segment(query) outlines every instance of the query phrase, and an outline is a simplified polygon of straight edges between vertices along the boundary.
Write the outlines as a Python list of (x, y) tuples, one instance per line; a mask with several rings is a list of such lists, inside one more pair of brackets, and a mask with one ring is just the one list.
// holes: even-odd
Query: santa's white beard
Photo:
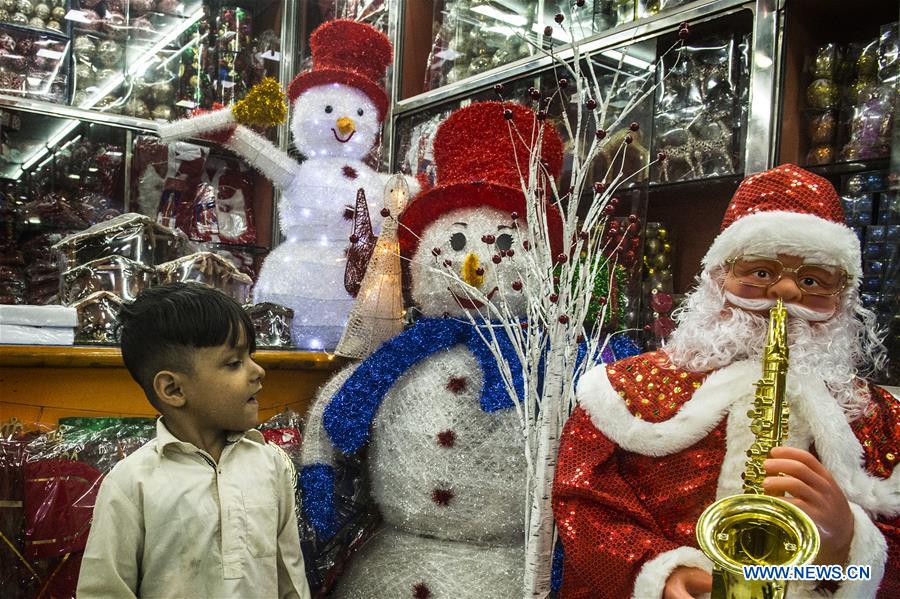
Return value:
[[(851, 419), (862, 413), (868, 404), (869, 396), (867, 389), (857, 378), (866, 361), (878, 368), (884, 362), (883, 347), (874, 326), (874, 314), (861, 307), (855, 290), (851, 290), (842, 299), (832, 318), (824, 321), (808, 320), (820, 318), (821, 314), (787, 305), (789, 312), (788, 329), (790, 374), (811, 375), (825, 382), (835, 398)], [(681, 307), (673, 314), (678, 326), (664, 348), (674, 365), (695, 372), (714, 370), (744, 359), (761, 360), (769, 321), (767, 316), (729, 305), (722, 290), (723, 272), (715, 277), (704, 271), (696, 289), (689, 293)]]

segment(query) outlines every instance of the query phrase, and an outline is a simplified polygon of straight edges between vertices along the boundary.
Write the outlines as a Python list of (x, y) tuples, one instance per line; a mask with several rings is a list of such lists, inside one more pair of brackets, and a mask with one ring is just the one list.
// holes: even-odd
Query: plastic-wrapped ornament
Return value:
[(155, 0), (129, 0), (129, 4), (130, 14), (133, 16), (140, 16), (152, 11), (155, 9)]
[(17, 4), (16, 0), (0, 0), (0, 7), (6, 11), (11, 14), (16, 12), (16, 4)]
[(108, 11), (103, 19), (103, 30), (111, 39), (121, 41), (127, 38), (128, 30), (125, 17), (120, 13)]
[(118, 64), (122, 57), (122, 48), (120, 44), (113, 40), (104, 40), (97, 46), (97, 59), (102, 67), (111, 68)]
[(810, 84), (806, 93), (807, 103), (810, 108), (821, 110), (828, 110), (836, 107), (839, 99), (839, 90), (835, 83), (829, 79), (817, 79)]
[(152, 99), (157, 104), (171, 104), (175, 97), (175, 89), (172, 83), (168, 81), (163, 81), (152, 84)]
[(16, 42), (16, 50), (18, 54), (26, 58), (32, 57), (36, 52), (36, 48), (34, 40), (30, 37), (23, 37)]
[(9, 22), (14, 24), (23, 26), (27, 26), (28, 22), (28, 17), (24, 14), (20, 12), (15, 12), (10, 18)]
[(146, 40), (154, 40), (157, 35), (154, 27), (151, 21), (146, 16), (142, 16), (132, 20), (130, 27), (133, 37), (137, 39)]
[(41, 2), (41, 3), (34, 5), (33, 16), (46, 20), (49, 18), (51, 11), (50, 7), (46, 3)]
[(31, 17), (28, 23), (30, 27), (38, 29), (46, 29), (46, 22), (42, 19), (38, 17)]
[(807, 165), (823, 165), (832, 163), (834, 160), (834, 147), (829, 145), (820, 145), (810, 149), (807, 155)]
[(126, 12), (126, 2), (123, 0), (106, 0), (106, 10), (123, 14), (127, 13)]
[(164, 105), (159, 105), (154, 108), (152, 112), (152, 116), (154, 120), (168, 121), (172, 119), (172, 110), (170, 106)]
[(75, 81), (76, 89), (86, 89), (94, 85), (95, 81), (94, 70), (90, 64), (82, 63), (78, 63), (75, 67)]
[(82, 9), (86, 8), (90, 9), (94, 9), (95, 7), (99, 5), (102, 0), (80, 0), (80, 4)]
[(809, 125), (809, 135), (812, 143), (818, 145), (827, 144), (833, 141), (835, 135), (837, 123), (833, 112), (826, 112), (811, 119)]
[(183, 8), (179, 0), (159, 0), (159, 1), (156, 7), (157, 11), (167, 15), (178, 15), (181, 8)]
[(819, 48), (816, 54), (814, 69), (814, 77), (819, 78), (833, 78), (835, 70), (836, 48), (834, 44), (830, 43)]
[(10, 35), (6, 33), (0, 33), (0, 52), (13, 53), (16, 49), (16, 40)]
[(10, 13), (6, 10), (2, 8), (0, 8), (0, 22), (8, 22), (11, 18), (11, 17)]
[(860, 174), (856, 174), (848, 178), (845, 184), (845, 194), (852, 196), (858, 196), (864, 193), (868, 188), (866, 177)]
[(51, 9), (50, 14), (50, 19), (60, 22), (64, 20), (66, 12), (65, 8), (61, 6), (56, 6)]
[(151, 118), (151, 112), (145, 102), (139, 98), (133, 97), (125, 105), (123, 112), (126, 114), (139, 118), (147, 119)]
[(48, 22), (47, 20), (46, 28), (52, 30), (61, 32), (62, 28), (60, 22), (59, 22), (55, 20), (49, 20)]
[(92, 63), (97, 53), (97, 48), (94, 42), (89, 36), (84, 35), (80, 35), (75, 37), (73, 44), (73, 54), (78, 61), (85, 63)]
[(29, 0), (19, 0), (16, 5), (16, 9), (18, 12), (30, 17), (33, 13), (34, 9), (34, 4)]
[(89, 31), (99, 31), (102, 24), (102, 19), (96, 11), (89, 9), (82, 8), (81, 13), (85, 20), (79, 21), (76, 26), (79, 29)]

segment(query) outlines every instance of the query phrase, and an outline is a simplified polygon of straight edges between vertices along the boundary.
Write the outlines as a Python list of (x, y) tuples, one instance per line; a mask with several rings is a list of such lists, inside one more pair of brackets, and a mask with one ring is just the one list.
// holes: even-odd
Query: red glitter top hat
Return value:
[(784, 164), (767, 171), (750, 176), (743, 180), (726, 210), (720, 235), (716, 238), (703, 261), (704, 267), (708, 269), (723, 265), (730, 258), (743, 254), (772, 255), (780, 253), (802, 257), (808, 260), (841, 266), (853, 277), (861, 277), (861, 258), (860, 243), (856, 234), (844, 224), (844, 215), (839, 196), (829, 181), (792, 164)]
[[(520, 177), (527, 178), (532, 139), (536, 137), (537, 127), (543, 126), (541, 157), (548, 173), (558, 178), (562, 168), (563, 146), (560, 136), (552, 126), (537, 121), (533, 110), (516, 103), (483, 102), (472, 104), (454, 112), (439, 127), (434, 140), (434, 158), (437, 174), (437, 186), (423, 191), (407, 207), (400, 217), (399, 233), (401, 254), (410, 259), (415, 252), (421, 232), (442, 215), (454, 209), (482, 206), (492, 207), (509, 213), (517, 212), (524, 217), (526, 208)], [(554, 254), (561, 251), (562, 224), (557, 208), (548, 204), (548, 223)], [(507, 110), (512, 114), (511, 122), (504, 117)]]
[(331, 83), (339, 83), (360, 89), (372, 100), (379, 112), (379, 120), (383, 120), (388, 106), (388, 99), (385, 91), (378, 82), (382, 80), (392, 59), (392, 47), (387, 35), (368, 25), (350, 20), (334, 20), (321, 24), (310, 36), (310, 46), (313, 64), (312, 70), (297, 75), (288, 87), (288, 96), (291, 103), (306, 90), (316, 86)]

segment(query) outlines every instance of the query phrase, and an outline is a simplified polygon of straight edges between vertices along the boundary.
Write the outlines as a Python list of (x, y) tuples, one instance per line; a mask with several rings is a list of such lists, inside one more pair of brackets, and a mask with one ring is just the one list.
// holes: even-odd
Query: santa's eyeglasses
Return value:
[(803, 294), (817, 296), (832, 296), (841, 292), (845, 287), (849, 278), (847, 272), (842, 267), (818, 264), (802, 264), (796, 268), (786, 267), (779, 259), (750, 255), (742, 255), (727, 260), (731, 273), (737, 281), (745, 285), (762, 288), (768, 288), (778, 282), (786, 273), (791, 276)]

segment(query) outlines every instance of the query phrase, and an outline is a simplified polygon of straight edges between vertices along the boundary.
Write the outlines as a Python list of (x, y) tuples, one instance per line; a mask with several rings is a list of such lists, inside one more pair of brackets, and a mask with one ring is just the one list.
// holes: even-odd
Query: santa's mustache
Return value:
[[(726, 290), (724, 293), (725, 299), (732, 305), (738, 308), (751, 311), (762, 311), (769, 310), (776, 305), (776, 301), (768, 298), (754, 299), (743, 298), (732, 293)], [(828, 320), (835, 314), (835, 308), (828, 311), (820, 311), (809, 308), (793, 303), (787, 303), (784, 305), (787, 312), (790, 316), (810, 322), (820, 322)]]

